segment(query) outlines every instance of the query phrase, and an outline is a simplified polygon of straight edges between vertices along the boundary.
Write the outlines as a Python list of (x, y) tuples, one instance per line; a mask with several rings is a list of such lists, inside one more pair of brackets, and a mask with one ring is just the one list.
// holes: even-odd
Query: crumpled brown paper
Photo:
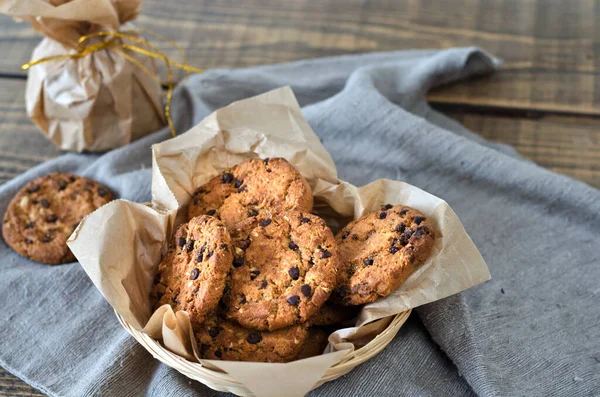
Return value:
[[(153, 313), (149, 297), (153, 279), (168, 237), (176, 225), (185, 220), (188, 204), (195, 189), (227, 168), (252, 157), (284, 157), (302, 173), (311, 185), (315, 198), (315, 213), (322, 216), (335, 231), (340, 227), (385, 203), (409, 205), (421, 211), (432, 221), (438, 235), (432, 255), (401, 287), (389, 296), (363, 308), (354, 327), (338, 330), (329, 337), (328, 354), (284, 364), (246, 363), (205, 360), (199, 360), (203, 365), (221, 368), (257, 395), (276, 395), (283, 390), (293, 391), (293, 395), (302, 395), (309, 391), (327, 369), (355, 347), (350, 341), (362, 345), (386, 328), (394, 315), (462, 291), (490, 278), (487, 266), (451, 208), (442, 200), (404, 182), (380, 179), (360, 188), (337, 179), (336, 168), (331, 158), (303, 117), (292, 91), (288, 88), (281, 88), (255, 97), (234, 103), (213, 113), (185, 134), (153, 146), (152, 204), (139, 204), (120, 200), (108, 204), (85, 218), (67, 243), (89, 276), (115, 310), (133, 327), (163, 341), (167, 348), (189, 358), (197, 355), (187, 316), (177, 315), (166, 305)], [(288, 385), (289, 377), (275, 374), (294, 372), (297, 383), (292, 390)]]
[[(122, 146), (162, 127), (165, 123), (161, 100), (162, 93), (154, 60), (146, 56), (130, 51), (129, 55), (151, 72), (153, 76), (114, 51), (104, 49), (77, 59), (59, 59), (29, 67), (26, 91), (26, 107), (28, 115), (44, 134), (61, 149), (73, 151), (103, 151)], [(76, 52), (79, 37), (99, 31), (117, 31), (137, 16), (142, 0), (0, 0), (0, 12), (16, 18), (26, 20), (38, 31), (46, 36), (35, 49), (31, 59), (36, 60), (52, 56)], [(133, 36), (140, 36), (135, 33), (129, 33)]]

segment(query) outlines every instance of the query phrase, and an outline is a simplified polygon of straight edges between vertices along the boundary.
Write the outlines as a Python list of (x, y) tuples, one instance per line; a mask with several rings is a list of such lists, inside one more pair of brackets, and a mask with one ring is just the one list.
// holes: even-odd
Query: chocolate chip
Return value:
[(245, 239), (247, 240), (242, 240), (241, 239), (240, 244), (241, 242), (240, 247), (242, 250), (245, 250), (250, 246), (251, 242), (249, 239)]
[(54, 236), (48, 233), (46, 233), (44, 237), (43, 237), (41, 241), (44, 243), (48, 243), (52, 241), (54, 238)]
[(304, 296), (309, 297), (310, 297), (312, 290), (310, 285), (309, 284), (305, 284), (301, 286), (301, 291)]
[(321, 259), (323, 259), (330, 258), (332, 255), (329, 251), (323, 248), (321, 250)]
[(207, 210), (207, 215), (212, 216), (216, 213), (216, 209), (212, 209), (208, 211)]
[(199, 203), (199, 202), (203, 200), (200, 198), (194, 198), (193, 203), (195, 205)]
[(216, 350), (214, 353), (215, 356), (220, 359), (222, 358), (222, 352), (220, 350)]
[(240, 193), (244, 192), (247, 188), (247, 186), (245, 185), (241, 187), (240, 187), (237, 192)]
[(223, 243), (224, 244), (220, 244), (220, 249), (225, 250), (229, 249), (228, 248), (227, 244)]
[(201, 356), (204, 356), (210, 348), (211, 346), (207, 344), (201, 344), (200, 351)]
[(27, 189), (28, 193), (34, 193), (40, 190), (40, 185), (36, 184), (31, 187)]
[[(34, 243), (33, 242), (31, 239), (25, 239), (24, 242), (26, 245), (30, 245)], [(50, 240), (48, 241), (43, 241), (46, 242), (52, 241)]]
[(247, 335), (246, 339), (248, 343), (252, 344), (256, 344), (262, 341), (262, 337), (260, 333), (258, 332), (251, 332)]
[(389, 249), (390, 254), (394, 254), (400, 250), (401, 249), (396, 246), (391, 246)]
[(242, 305), (247, 303), (246, 296), (244, 295), (242, 295), (242, 297), (239, 303), (240, 304)]
[(402, 209), (404, 210), (401, 210), (399, 214), (401, 215), (405, 215), (408, 211), (407, 209)]
[(235, 257), (233, 261), (233, 265), (236, 269), (237, 268), (241, 267), (244, 263), (244, 258), (242, 257)]
[(64, 190), (67, 186), (67, 182), (63, 180), (59, 180), (58, 183), (59, 189), (60, 191)]
[(98, 188), (97, 192), (100, 197), (105, 197), (108, 193), (109, 192), (105, 189), (101, 187), (99, 188)]
[(264, 278), (259, 288), (259, 290), (262, 289), (266, 288), (268, 284), (267, 280), (265, 279)]
[(31, 221), (33, 222), (28, 222), (25, 227), (27, 229), (33, 228), (35, 226), (35, 222)]
[(342, 232), (341, 236), (342, 240), (344, 240), (349, 236), (350, 232), (347, 230), (346, 230)]
[(208, 251), (206, 254), (205, 259), (207, 259), (207, 260), (215, 253), (212, 251)]
[(252, 280), (256, 279), (256, 276), (257, 278), (259, 274), (260, 276), (260, 271), (257, 269), (255, 269), (250, 272), (250, 279)]
[(199, 263), (203, 261), (204, 259), (203, 253), (202, 252), (198, 252), (198, 253), (195, 258), (197, 263)]
[(190, 239), (185, 246), (185, 248), (187, 252), (191, 252), (194, 248), (195, 241), (192, 239)]
[(50, 202), (46, 199), (44, 198), (39, 201), (40, 205), (44, 208), (49, 208), (50, 206)]
[(234, 187), (236, 188), (240, 188), (240, 185), (241, 187), (243, 183), (244, 182), (236, 178), (234, 182)]
[(182, 237), (179, 237), (177, 240), (177, 244), (179, 247), (183, 247), (186, 243), (186, 239)]
[(299, 246), (295, 243), (293, 241), (289, 241), (291, 242), (288, 245), (288, 247), (292, 250), (297, 251), (299, 248)]
[(293, 306), (297, 306), (300, 302), (300, 297), (297, 295), (293, 295), (286, 299), (287, 303)]
[(429, 227), (425, 226), (424, 226), (422, 230), (427, 234), (430, 234), (430, 230)]
[(53, 223), (57, 221), (58, 219), (58, 218), (55, 214), (51, 214), (46, 217), (46, 221), (49, 223)]
[(271, 224), (272, 220), (269, 218), (262, 220), (259, 224), (259, 226), (264, 227), (269, 226), (267, 225)]
[(234, 177), (232, 173), (230, 172), (226, 172), (222, 174), (221, 182), (225, 184), (227, 183), (231, 183), (234, 179)]
[(385, 212), (380, 212), (378, 216), (379, 219), (385, 219), (387, 215), (387, 213)]
[(311, 268), (314, 264), (314, 259), (315, 258), (311, 257), (308, 262), (308, 263)]
[(198, 277), (200, 272), (199, 271), (197, 268), (195, 268), (191, 271), (190, 275), (190, 279), (192, 280), (196, 280)]
[(414, 223), (418, 225), (426, 218), (420, 216), (416, 216), (413, 220)]
[(414, 234), (414, 236), (419, 237), (425, 234), (423, 230), (422, 229), (418, 229)]
[(69, 179), (70, 182), (74, 182), (76, 179), (76, 177), (74, 176), (70, 176)]
[(365, 258), (363, 262), (365, 266), (372, 266), (374, 262), (375, 261), (371, 258), (367, 258), (366, 260)]
[(352, 240), (358, 240), (359, 238), (357, 234), (353, 234), (352, 236)]
[(301, 223), (310, 223), (310, 218), (304, 217), (303, 216), (300, 220)]
[(211, 338), (215, 338), (222, 330), (222, 328), (217, 326), (218, 327), (213, 327), (209, 329), (208, 333)]
[(290, 276), (293, 280), (297, 280), (299, 277), (300, 273), (298, 267), (291, 267), (288, 272)]
[(265, 170), (269, 173), (273, 172), (272, 171), (272, 170), (268, 168)]
[(247, 213), (249, 217), (253, 217), (258, 215), (260, 213), (255, 209), (249, 209)]
[(401, 223), (397, 225), (396, 226), (394, 230), (394, 231), (398, 233), (401, 233), (405, 231), (406, 225), (403, 223)]
[(380, 211), (385, 211), (390, 209), (394, 206), (390, 204), (384, 204), (386, 205), (382, 205), (380, 209), (382, 210)]

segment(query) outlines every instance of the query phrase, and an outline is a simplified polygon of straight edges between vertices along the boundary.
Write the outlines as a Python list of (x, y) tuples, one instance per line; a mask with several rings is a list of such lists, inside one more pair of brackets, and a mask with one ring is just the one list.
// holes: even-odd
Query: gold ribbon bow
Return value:
[[(184, 53), (178, 45), (174, 42), (165, 37), (146, 29), (140, 28), (128, 30), (122, 32), (112, 31), (102, 31), (82, 36), (78, 41), (78, 47), (75, 53), (55, 55), (32, 61), (23, 65), (21, 70), (26, 70), (33, 66), (52, 61), (63, 59), (78, 59), (86, 56), (94, 52), (106, 49), (116, 52), (148, 74), (152, 78), (160, 84), (162, 84), (155, 74), (153, 73), (136, 59), (126, 52), (126, 50), (133, 51), (155, 59), (163, 60), (166, 66), (168, 78), (167, 83), (167, 97), (164, 109), (165, 116), (173, 137), (175, 137), (176, 133), (170, 112), (170, 108), (171, 104), (174, 85), (172, 67), (178, 68), (188, 72), (203, 73), (203, 70), (189, 65)], [(137, 31), (142, 31), (161, 39), (169, 43), (179, 51), (183, 59), (184, 63), (180, 63), (171, 59), (156, 47), (143, 38), (131, 34)], [(106, 40), (90, 45), (85, 45), (88, 40), (95, 37), (106, 37)], [(129, 44), (124, 41), (127, 40), (135, 44)]]

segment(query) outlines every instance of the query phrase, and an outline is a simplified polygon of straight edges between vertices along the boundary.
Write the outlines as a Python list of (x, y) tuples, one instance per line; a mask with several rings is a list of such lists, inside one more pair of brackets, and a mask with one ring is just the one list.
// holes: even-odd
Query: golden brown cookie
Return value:
[(434, 243), (434, 232), (430, 222), (421, 212), (406, 206), (393, 206), (389, 204), (382, 206), (380, 210), (370, 213), (359, 219), (352, 222), (340, 231), (336, 237), (342, 261), (342, 266), (338, 276), (338, 287), (332, 296), (333, 301), (347, 305), (359, 305), (375, 301), (378, 297), (385, 297), (400, 286), (416, 268), (424, 262), (431, 253)]
[(331, 301), (327, 301), (308, 321), (311, 326), (327, 326), (336, 325), (349, 320), (357, 316), (360, 309), (360, 307), (354, 306), (347, 306), (331, 303)]
[(315, 356), (321, 355), (324, 351), (328, 344), (328, 340), (329, 334), (325, 329), (318, 327), (310, 327), (308, 333), (308, 335), (305, 341), (297, 355), (295, 360), (298, 360)]
[(221, 298), (225, 287), (227, 275), (231, 268), (232, 262), (232, 252), (231, 237), (221, 222), (211, 216), (199, 216), (180, 226), (173, 237), (166, 254), (159, 265), (152, 293), (152, 297), (157, 301), (155, 309), (165, 304), (170, 304), (174, 310), (186, 310), (193, 324), (199, 324), (212, 312), (216, 309)]
[(196, 327), (195, 334), (201, 358), (237, 361), (272, 362), (288, 362), (295, 358), (305, 342), (308, 333), (307, 326), (301, 324), (271, 332), (245, 329), (232, 322), (216, 316), (211, 316), (201, 326)]
[(259, 220), (281, 211), (294, 210), (308, 212), (312, 211), (313, 202), (312, 191), (307, 182), (297, 170), (283, 158), (262, 159), (252, 159), (243, 162), (217, 176), (197, 190), (194, 194), (188, 209), (189, 218), (203, 214), (214, 216), (220, 219), (227, 228), (233, 228), (236, 224), (249, 218)]
[(76, 260), (66, 244), (67, 240), (82, 219), (87, 215), (108, 202), (112, 200), (112, 193), (105, 187), (90, 179), (69, 174), (53, 173), (36, 179), (30, 182), (18, 192), (9, 204), (4, 216), (2, 234), (5, 241), (11, 248), (21, 255), (36, 261), (49, 264), (58, 264), (70, 262)]
[(328, 298), (334, 287), (339, 266), (339, 256), (334, 237), (324, 221), (315, 215), (294, 211), (287, 211), (232, 232), (235, 253), (229, 291), (224, 297), (228, 318), (233, 319), (244, 327), (262, 330), (274, 330), (295, 324), (304, 322), (314, 314)]

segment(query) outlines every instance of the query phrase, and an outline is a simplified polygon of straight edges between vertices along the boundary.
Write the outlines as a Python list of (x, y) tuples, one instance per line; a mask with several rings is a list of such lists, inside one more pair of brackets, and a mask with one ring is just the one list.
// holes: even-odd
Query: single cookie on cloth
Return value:
[(236, 224), (249, 218), (259, 220), (278, 212), (289, 210), (294, 210), (308, 212), (312, 211), (313, 201), (312, 192), (308, 183), (296, 169), (283, 158), (251, 159), (239, 164), (217, 176), (206, 184), (197, 189), (188, 208), (188, 214), (190, 218), (204, 214), (214, 216), (220, 219), (227, 228), (233, 228)]
[(272, 362), (287, 362), (294, 360), (304, 343), (308, 333), (307, 326), (303, 324), (297, 325), (271, 332), (246, 329), (232, 322), (213, 314), (201, 325), (196, 327), (195, 334), (201, 358), (237, 361)]
[(346, 305), (358, 305), (372, 302), (381, 297), (385, 297), (400, 286), (417, 267), (423, 263), (431, 253), (434, 243), (434, 232), (430, 222), (421, 212), (406, 206), (393, 206), (388, 204), (381, 206), (379, 211), (372, 212), (350, 223), (340, 231), (336, 237), (342, 262), (341, 270), (338, 275), (338, 286), (332, 296), (332, 301)]
[(4, 217), (2, 229), (2, 234), (5, 241), (11, 248), (21, 255), (38, 262), (49, 264), (60, 264), (74, 261), (75, 257), (66, 245), (67, 240), (82, 219), (87, 215), (112, 200), (112, 193), (105, 187), (90, 179), (69, 174), (53, 173), (36, 179), (30, 182), (16, 194), (9, 204)]
[(274, 330), (306, 321), (321, 307), (328, 298), (335, 285), (339, 264), (339, 255), (333, 234), (322, 219), (310, 214), (293, 211), (286, 211), (260, 221), (251, 225), (245, 224), (243, 228), (232, 231), (233, 242), (235, 250), (229, 290), (224, 296), (224, 302), (227, 307), (226, 315), (246, 328), (262, 330)]
[(226, 284), (226, 278), (232, 264), (232, 251), (231, 238), (228, 232), (221, 222), (211, 216), (199, 216), (192, 219), (179, 227), (173, 237), (166, 254), (159, 265), (151, 295), (156, 302), (155, 309), (165, 304), (170, 304), (175, 311), (184, 310), (189, 314), (192, 324), (199, 324), (212, 312), (216, 309), (221, 298)]

